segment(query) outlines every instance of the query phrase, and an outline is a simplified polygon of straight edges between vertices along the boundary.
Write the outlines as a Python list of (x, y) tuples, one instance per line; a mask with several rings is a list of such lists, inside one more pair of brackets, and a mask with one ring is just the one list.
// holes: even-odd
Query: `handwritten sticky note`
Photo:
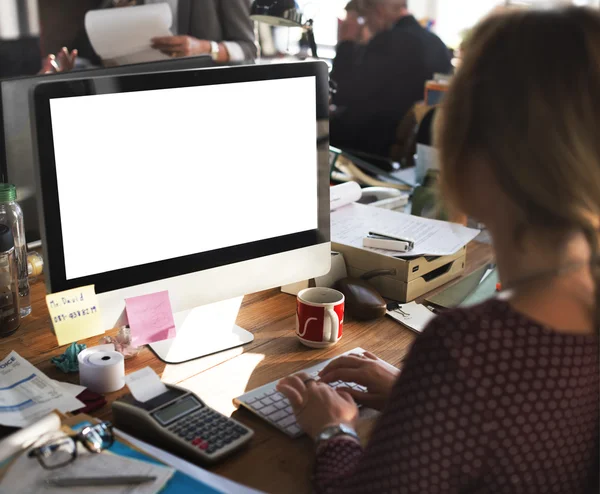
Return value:
[(87, 286), (47, 295), (46, 301), (58, 342), (60, 346), (104, 333), (100, 309), (94, 285)]
[(132, 338), (132, 345), (137, 346), (173, 338), (176, 336), (176, 331), (168, 291), (165, 291), (152, 294), (125, 299), (127, 316)]

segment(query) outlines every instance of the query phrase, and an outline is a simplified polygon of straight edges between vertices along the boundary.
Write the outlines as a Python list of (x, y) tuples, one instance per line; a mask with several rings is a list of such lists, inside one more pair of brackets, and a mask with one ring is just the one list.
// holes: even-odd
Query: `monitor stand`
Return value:
[(169, 364), (178, 364), (249, 343), (254, 339), (253, 334), (238, 326), (235, 323), (243, 298), (238, 298), (194, 308), (194, 309), (174, 314), (177, 336), (173, 339), (152, 343), (149, 346), (162, 361)]

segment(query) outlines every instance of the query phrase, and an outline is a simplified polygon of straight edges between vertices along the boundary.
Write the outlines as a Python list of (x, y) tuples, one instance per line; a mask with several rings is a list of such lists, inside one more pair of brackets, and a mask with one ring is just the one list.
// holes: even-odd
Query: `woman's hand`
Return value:
[(327, 427), (342, 424), (354, 426), (358, 415), (358, 409), (351, 396), (343, 391), (337, 391), (325, 384), (314, 380), (304, 373), (300, 373), (283, 379), (277, 384), (277, 390), (286, 396), (290, 402), (300, 426), (313, 440)]
[(401, 372), (367, 351), (362, 355), (350, 355), (339, 357), (326, 366), (319, 374), (322, 381), (328, 383), (339, 381), (355, 383), (366, 387), (368, 391), (364, 392), (348, 388), (344, 389), (356, 402), (381, 411), (387, 402), (394, 384)]
[(210, 53), (211, 51), (211, 45), (209, 41), (205, 40), (200, 40), (191, 36), (182, 35), (180, 36), (176, 36), (156, 37), (151, 40), (152, 48), (156, 49), (167, 55), (174, 57), (181, 57), (198, 55)]
[(69, 53), (68, 48), (64, 47), (56, 55), (52, 54), (47, 56), (42, 63), (42, 67), (39, 73), (40, 74), (54, 73), (70, 71), (74, 68), (78, 54), (77, 50), (74, 50)]

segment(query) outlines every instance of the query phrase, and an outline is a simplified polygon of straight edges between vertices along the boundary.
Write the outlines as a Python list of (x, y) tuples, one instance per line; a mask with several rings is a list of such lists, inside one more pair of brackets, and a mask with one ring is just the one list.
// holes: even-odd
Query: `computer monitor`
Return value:
[[(237, 312), (221, 316), (220, 306), (213, 303), (325, 274), (330, 268), (328, 141), (318, 131), (327, 132), (328, 104), (328, 72), (324, 62), (300, 63), (224, 68), (59, 82), (40, 85), (34, 91), (38, 153), (42, 235), (47, 269), (47, 288), (51, 293), (94, 283), (106, 327), (111, 329), (123, 311), (125, 298), (168, 290), (177, 326), (177, 338), (150, 345), (159, 357), (172, 364), (250, 342), (253, 335), (240, 328), (231, 329)], [(91, 154), (84, 150), (102, 140)]]
[[(33, 167), (34, 160), (30, 118), (30, 95), (33, 88), (39, 84), (49, 80), (58, 81), (82, 78), (148, 73), (162, 71), (191, 70), (216, 65), (210, 56), (200, 56), (115, 67), (81, 70), (51, 75), (25, 77), (0, 80), (0, 173), (3, 181), (16, 184), (18, 201), (24, 213), (27, 242), (37, 241), (41, 238), (39, 229)], [(101, 143), (95, 142), (93, 148), (84, 150), (84, 154), (91, 153)]]

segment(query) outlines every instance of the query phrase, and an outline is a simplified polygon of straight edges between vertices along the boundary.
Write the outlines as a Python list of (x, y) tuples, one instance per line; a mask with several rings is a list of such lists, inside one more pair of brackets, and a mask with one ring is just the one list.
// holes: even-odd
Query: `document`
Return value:
[(144, 368), (129, 374), (125, 376), (125, 381), (131, 393), (137, 401), (144, 403), (168, 391), (168, 389), (157, 374), (149, 367)]
[(89, 11), (85, 17), (85, 27), (92, 46), (98, 55), (109, 65), (120, 65), (156, 61), (169, 59), (169, 57), (157, 50), (151, 48), (151, 39), (155, 37), (171, 36), (172, 14), (170, 7), (167, 3), (154, 4)]
[[(56, 470), (48, 470), (43, 468), (35, 458), (29, 458), (26, 453), (20, 454), (10, 466), (0, 485), (0, 489), (10, 492), (15, 492), (33, 494), (53, 492), (84, 492), (88, 494), (154, 494), (160, 492), (175, 472), (173, 468), (112, 454), (108, 451), (98, 454), (88, 452), (83, 446), (79, 445), (76, 460)], [(103, 486), (67, 489), (58, 487), (53, 488), (45, 484), (47, 480), (72, 477), (78, 478), (85, 477), (113, 477), (117, 475), (122, 476), (152, 476), (157, 477), (155, 481), (137, 485)]]
[(61, 428), (61, 418), (55, 413), (51, 413), (31, 425), (11, 434), (0, 442), (0, 466), (2, 466), (3, 462), (31, 445), (41, 436), (57, 431)]
[(119, 430), (114, 430), (117, 434), (142, 451), (196, 480), (211, 487), (219, 492), (241, 494), (259, 494), (262, 492), (242, 485), (210, 472), (191, 463), (181, 458), (132, 436)]
[(387, 311), (387, 315), (408, 328), (419, 333), (423, 331), (428, 324), (436, 315), (424, 306), (415, 302), (410, 302), (412, 303), (402, 304), (396, 309)]
[(165, 340), (175, 338), (176, 332), (174, 319), (168, 291), (161, 292), (129, 298), (125, 300), (127, 318), (131, 332), (132, 342), (132, 346), (139, 346), (151, 343)]
[(330, 187), (330, 210), (333, 211), (342, 207), (358, 201), (362, 198), (362, 190), (359, 184), (353, 181), (351, 181), (346, 183)]
[(94, 285), (87, 286), (47, 295), (46, 301), (58, 342), (60, 346), (104, 333), (100, 309), (95, 291)]
[[(441, 256), (454, 254), (479, 234), (479, 230), (468, 228), (458, 224), (414, 216), (382, 208), (353, 203), (345, 206), (331, 213), (331, 240), (338, 243), (394, 257), (412, 257), (424, 255)], [(414, 247), (409, 253), (400, 255), (395, 251), (363, 247), (363, 240), (371, 231), (390, 236), (410, 239), (414, 241)]]
[(63, 389), (16, 352), (12, 351), (7, 357), (0, 361), (0, 424), (7, 426), (24, 427), (40, 419), (55, 410), (66, 412), (83, 408), (85, 404)]

